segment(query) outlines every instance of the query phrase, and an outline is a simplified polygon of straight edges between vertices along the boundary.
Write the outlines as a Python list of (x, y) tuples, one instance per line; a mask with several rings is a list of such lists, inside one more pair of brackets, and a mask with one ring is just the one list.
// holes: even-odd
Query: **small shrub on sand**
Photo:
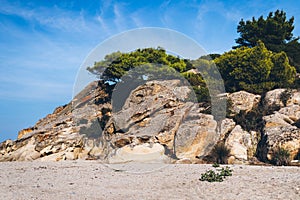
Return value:
[(290, 165), (290, 160), (291, 162), (290, 155), (289, 151), (283, 148), (280, 147), (278, 148), (274, 151), (273, 157), (271, 161), (272, 164), (279, 166), (286, 165), (284, 166)]
[(212, 152), (212, 156), (214, 159), (216, 163), (221, 164), (225, 164), (227, 163), (227, 159), (229, 155), (230, 151), (231, 150), (227, 148), (224, 143), (219, 143), (213, 148)]
[(225, 168), (217, 169), (217, 171), (212, 170), (208, 170), (204, 173), (201, 174), (201, 178), (199, 179), (200, 181), (217, 182), (221, 182), (228, 176), (232, 176), (232, 172), (234, 171), (227, 166)]

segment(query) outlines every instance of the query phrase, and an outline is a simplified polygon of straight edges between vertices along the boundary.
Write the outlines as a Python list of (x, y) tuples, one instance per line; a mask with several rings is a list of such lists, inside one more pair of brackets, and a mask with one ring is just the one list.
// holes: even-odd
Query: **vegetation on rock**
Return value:
[(224, 143), (218, 143), (213, 149), (211, 155), (214, 160), (217, 164), (225, 164), (227, 163), (227, 159), (230, 153), (230, 149), (227, 148)]
[(262, 93), (269, 90), (276, 88), (283, 87), (287, 87), (292, 84), (295, 78), (296, 72), (295, 68), (288, 63), (288, 58), (284, 52), (278, 53), (274, 53), (268, 50), (262, 42), (258, 41), (258, 45), (252, 48), (248, 47), (241, 47), (223, 54), (219, 58), (215, 59), (216, 65), (217, 65), (224, 80), (226, 91), (230, 92), (234, 92), (238, 91), (243, 90), (254, 93)]
[(279, 147), (274, 151), (273, 156), (271, 162), (273, 164), (279, 166), (286, 165), (290, 165), (290, 160), (291, 162), (290, 155), (290, 154), (288, 150), (287, 150), (283, 148)]

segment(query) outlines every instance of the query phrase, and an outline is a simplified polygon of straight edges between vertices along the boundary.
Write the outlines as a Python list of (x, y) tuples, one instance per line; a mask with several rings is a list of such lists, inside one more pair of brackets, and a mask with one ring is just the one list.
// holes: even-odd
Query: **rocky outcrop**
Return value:
[(164, 81), (150, 81), (142, 84), (133, 89), (123, 103), (118, 104), (119, 108), (114, 110), (111, 102), (117, 102), (119, 98), (113, 99), (113, 87), (100, 81), (92, 82), (67, 105), (56, 108), (53, 113), (40, 120), (32, 127), (20, 131), (16, 141), (8, 140), (0, 143), (0, 161), (14, 161), (35, 160), (50, 161), (84, 159), (99, 159), (109, 163), (145, 162), (158, 163), (200, 163), (211, 155), (211, 151), (216, 144), (223, 143), (230, 151), (228, 163), (248, 163), (256, 156), (264, 161), (271, 160), (276, 148), (283, 147), (289, 151), (292, 159), (299, 154), (300, 145), (300, 92), (293, 90), (277, 89), (269, 92), (264, 96), (255, 95), (244, 91), (228, 94), (229, 110), (227, 118), (216, 121), (213, 116), (207, 112), (207, 108), (203, 108), (196, 102), (191, 101), (192, 90), (179, 80), (166, 80)]
[[(125, 103), (121, 111), (114, 113), (107, 125), (105, 131), (105, 138), (107, 142), (107, 146), (111, 148), (107, 153), (108, 160), (128, 148), (134, 148), (140, 145), (147, 145), (151, 147), (156, 145), (160, 145), (164, 147), (164, 154), (168, 155), (170, 158), (183, 159), (187, 158), (192, 160), (198, 157), (202, 157), (208, 154), (218, 139), (218, 134), (216, 130), (217, 123), (213, 118), (213, 116), (200, 113), (201, 109), (197, 103), (187, 101), (190, 96), (191, 88), (181, 84), (180, 80), (169, 80), (167, 81), (154, 81), (148, 82), (132, 91)], [(158, 158), (161, 155), (157, 154)]]
[(101, 135), (101, 123), (105, 124), (110, 115), (111, 106), (109, 102), (110, 98), (110, 88), (106, 85), (99, 81), (100, 82), (94, 82), (89, 85), (73, 99), (73, 101), (67, 105), (56, 108), (53, 113), (38, 121), (33, 127), (20, 131), (16, 141), (6, 141), (0, 144), (0, 161), (12, 161), (16, 160), (20, 161), (27, 160), (34, 160), (38, 159), (43, 160), (50, 160), (73, 159), (94, 157), (99, 154), (100, 149), (99, 148), (100, 144), (98, 140)]

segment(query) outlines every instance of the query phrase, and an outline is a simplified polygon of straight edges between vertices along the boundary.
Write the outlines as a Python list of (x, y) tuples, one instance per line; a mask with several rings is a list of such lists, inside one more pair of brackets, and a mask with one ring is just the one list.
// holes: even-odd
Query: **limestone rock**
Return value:
[(258, 136), (257, 132), (253, 131), (250, 132), (250, 133), (242, 129), (241, 125), (237, 125), (230, 133), (228, 137), (225, 142), (225, 145), (230, 149), (230, 153), (231, 157), (228, 161), (230, 163), (236, 163), (239, 161), (243, 162), (247, 161), (254, 156), (255, 152), (256, 152), (256, 148), (258, 141)]
[(175, 138), (174, 146), (175, 148), (176, 157), (180, 159), (187, 158), (193, 159), (197, 157), (201, 158), (208, 154), (211, 150), (214, 145), (218, 141), (219, 137), (216, 130), (217, 126), (217, 122), (214, 120), (212, 115), (199, 114), (195, 108), (190, 111), (189, 115), (178, 128)]
[(221, 141), (225, 140), (233, 129), (235, 128), (236, 124), (233, 119), (225, 118), (225, 119), (221, 121), (220, 133), (220, 137), (219, 140)]
[(267, 113), (271, 114), (273, 111), (278, 110), (283, 107), (284, 107), (284, 102), (282, 100), (281, 95), (287, 90), (285, 89), (273, 89), (275, 90), (268, 91), (265, 96), (264, 101), (264, 109)]
[(260, 101), (261, 96), (252, 94), (245, 91), (240, 91), (228, 95), (228, 98), (230, 102), (229, 109), (231, 113), (231, 116), (234, 116), (238, 114), (242, 111), (243, 111), (246, 113), (252, 110), (256, 107), (257, 107)]
[(95, 147), (96, 146), (100, 148), (98, 144), (88, 148), (95, 149), (92, 151), (84, 151), (85, 145), (83, 141), (85, 137), (88, 140), (94, 138), (100, 138), (101, 134), (101, 124), (103, 126), (109, 118), (111, 109), (110, 100), (111, 93), (107, 92), (111, 90), (110, 86), (100, 81), (95, 81), (90, 84), (73, 99), (73, 101), (66, 105), (56, 108), (53, 113), (48, 115), (44, 118), (39, 120), (33, 127), (22, 130), (19, 132), (17, 141), (6, 141), (0, 144), (0, 161), (20, 161), (40, 159), (41, 160), (47, 160), (76, 159), (84, 157), (82, 154), (89, 154), (89, 156), (95, 156), (93, 154), (99, 154)]
[(300, 129), (292, 124), (294, 122), (286, 115), (277, 112), (274, 114), (263, 117), (265, 124), (263, 132), (263, 137), (264, 145), (260, 148), (264, 149), (261, 151), (262, 155), (261, 156), (266, 159), (271, 160), (273, 156), (274, 150), (280, 147), (287, 149), (290, 152), (292, 160), (296, 156), (300, 148)]
[(296, 105), (300, 105), (300, 91), (296, 90), (292, 90), (290, 91), (291, 95), (290, 98), (287, 99), (286, 106)]
[[(197, 157), (201, 157), (209, 153), (212, 147), (218, 139), (218, 135), (216, 131), (217, 122), (213, 118), (213, 116), (200, 113), (202, 110), (197, 103), (186, 101), (189, 97), (191, 89), (184, 85), (178, 80), (169, 80), (167, 81), (150, 81), (132, 91), (121, 110), (112, 114), (112, 118), (108, 122), (104, 131), (104, 136), (107, 143), (106, 154), (110, 152), (109, 147), (116, 149), (126, 149), (131, 146), (141, 145), (151, 143), (159, 144), (164, 146), (166, 154), (170, 157), (181, 159), (185, 158), (194, 159)], [(116, 151), (122, 153), (124, 150)]]
[[(278, 147), (286, 148), (291, 154), (291, 158), (296, 156), (300, 148), (300, 93), (296, 90), (277, 89), (268, 92), (260, 104), (261, 97), (244, 91), (228, 94), (227, 97), (230, 103), (230, 117), (217, 122), (212, 115), (206, 113), (208, 108), (201, 108), (199, 103), (191, 101), (192, 90), (178, 80), (167, 80), (163, 81), (150, 81), (135, 87), (118, 110), (113, 110), (111, 102), (113, 87), (100, 81), (92, 82), (68, 104), (55, 109), (53, 113), (38, 121), (34, 126), (20, 131), (16, 141), (8, 140), (0, 143), (0, 161), (22, 161), (31, 160), (52, 161), (82, 159), (99, 159), (111, 163), (134, 162), (149, 162), (160, 163), (164, 162), (179, 163), (202, 163), (206, 161), (201, 158), (209, 157), (212, 149), (215, 145), (221, 142), (231, 149), (230, 156), (227, 160), (231, 163), (246, 163), (255, 160), (254, 156), (258, 154), (259, 158), (272, 159), (274, 149)], [(257, 117), (260, 114), (259, 118), (253, 120), (250, 125), (246, 126), (251, 117)], [(252, 122), (260, 123), (258, 127), (252, 126)], [(264, 123), (258, 122), (262, 115)]]
[(122, 163), (135, 162), (139, 162), (144, 163), (142, 162), (153, 163), (167, 163), (169, 162), (169, 158), (165, 155), (165, 150), (163, 146), (157, 143), (152, 144), (144, 143), (145, 144), (137, 145), (132, 147), (129, 145), (127, 145), (121, 148), (116, 149), (114, 153), (114, 155), (112, 155), (108, 158), (108, 162), (112, 164), (113, 163)]

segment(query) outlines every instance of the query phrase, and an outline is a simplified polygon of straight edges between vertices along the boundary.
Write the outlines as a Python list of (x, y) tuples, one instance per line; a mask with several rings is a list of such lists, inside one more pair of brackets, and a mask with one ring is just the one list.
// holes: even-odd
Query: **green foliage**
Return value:
[(210, 101), (208, 88), (202, 76), (195, 68), (200, 67), (203, 69), (203, 74), (209, 78), (209, 73), (211, 73), (213, 62), (209, 60), (199, 59), (192, 61), (167, 54), (165, 50), (161, 48), (153, 49), (155, 48), (147, 48), (143, 49), (138, 49), (132, 52), (128, 53), (115, 52), (105, 56), (104, 60), (94, 63), (93, 67), (88, 67), (87, 70), (92, 73), (99, 76), (99, 78), (107, 82), (114, 83), (114, 84), (122, 82), (128, 87), (129, 82), (132, 86), (132, 90), (136, 86), (150, 80), (168, 79), (185, 78), (193, 88), (199, 102), (208, 102)]
[(94, 66), (86, 68), (91, 73), (101, 76), (99, 77), (105, 81), (108, 81), (117, 83), (128, 71), (134, 70), (134, 74), (136, 79), (144, 79), (144, 77), (149, 75), (148, 80), (155, 76), (157, 78), (166, 78), (166, 76), (170, 76), (174, 75), (176, 71), (180, 73), (188, 70), (191, 65), (188, 60), (181, 59), (178, 57), (166, 54), (165, 50), (161, 48), (153, 49), (155, 48), (147, 48), (143, 49), (138, 49), (132, 52), (128, 53), (115, 52), (106, 56), (102, 61), (94, 63)]
[(261, 15), (257, 20), (253, 17), (251, 21), (247, 19), (246, 23), (243, 19), (238, 24), (237, 31), (241, 36), (235, 41), (238, 45), (232, 48), (245, 47), (252, 47), (257, 46), (257, 42), (260, 40), (265, 44), (268, 49), (274, 52), (279, 52), (283, 51), (287, 54), (289, 59), (289, 63), (296, 68), (299, 73), (300, 71), (300, 45), (298, 41), (299, 37), (295, 38), (293, 37), (294, 23), (294, 16), (289, 19), (286, 18), (286, 12), (277, 10), (276, 12), (270, 12), (267, 18), (265, 19)]
[(289, 65), (287, 56), (284, 52), (274, 53), (268, 50), (260, 40), (257, 45), (253, 48), (243, 47), (225, 53), (215, 60), (216, 65), (217, 65), (224, 80), (226, 89), (229, 92), (233, 92), (237, 91), (244, 90), (254, 93), (262, 93), (268, 90), (280, 87), (286, 87), (293, 83), (295, 76), (296, 72), (295, 68)]
[(223, 164), (227, 163), (227, 159), (230, 153), (230, 149), (227, 148), (224, 143), (218, 143), (213, 149), (211, 153), (211, 155), (215, 161), (215, 162), (219, 164)]
[(292, 94), (292, 90), (291, 89), (287, 89), (280, 94), (280, 101), (282, 101), (285, 107), (287, 105), (287, 101), (291, 98)]
[(290, 155), (289, 151), (283, 148), (279, 147), (280, 148), (275, 149), (273, 153), (273, 156), (271, 162), (273, 164), (279, 166), (286, 165), (284, 166), (290, 165), (291, 158), (290, 160)]
[(226, 168), (217, 169), (217, 172), (213, 170), (208, 170), (204, 173), (201, 174), (201, 178), (198, 180), (202, 181), (215, 182), (220, 182), (224, 181), (225, 177), (230, 176), (232, 176), (232, 172), (234, 171), (227, 166), (226, 167)]
[(198, 180), (202, 181), (215, 182), (223, 182), (224, 178), (224, 177), (212, 170), (209, 170), (205, 172), (206, 173), (201, 174), (201, 178)]
[(256, 46), (258, 41), (261, 40), (267, 47), (267, 48), (277, 52), (281, 51), (281, 49), (277, 49), (281, 46), (280, 45), (284, 44), (288, 41), (292, 41), (293, 37), (292, 31), (294, 30), (294, 17), (291, 17), (288, 21), (285, 12), (277, 10), (275, 13), (271, 12), (265, 20), (261, 15), (257, 20), (253, 16), (252, 21), (248, 20), (246, 22), (242, 19), (239, 23), (237, 28), (237, 32), (241, 35), (237, 40), (236, 38), (236, 43), (240, 45), (235, 48), (243, 46), (248, 47), (252, 47)]
[(289, 42), (286, 44), (282, 45), (282, 49), (288, 56), (290, 64), (295, 67), (298, 73), (300, 72), (300, 43), (298, 42), (298, 38), (294, 40)]
[(211, 166), (215, 168), (220, 167), (220, 164), (216, 163), (215, 163)]

